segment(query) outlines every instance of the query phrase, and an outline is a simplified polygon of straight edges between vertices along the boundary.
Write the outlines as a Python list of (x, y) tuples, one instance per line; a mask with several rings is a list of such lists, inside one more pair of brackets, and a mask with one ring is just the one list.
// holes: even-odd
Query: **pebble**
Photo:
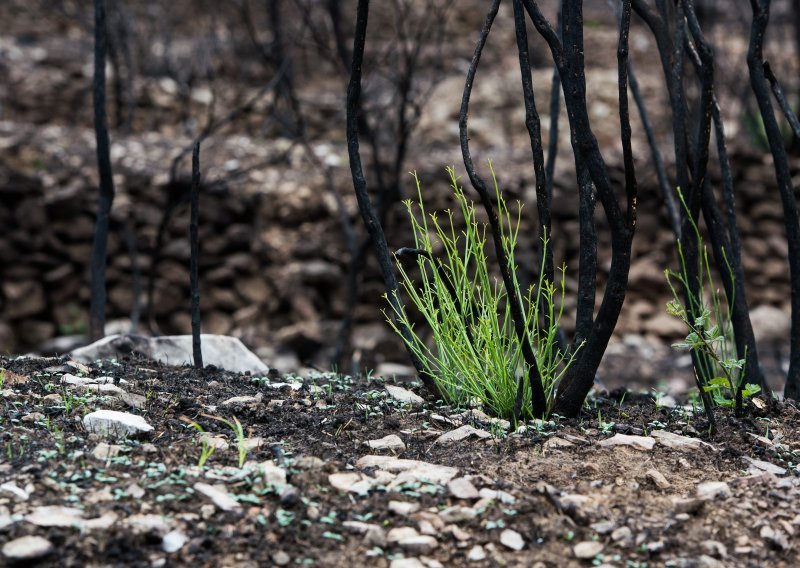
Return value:
[(18, 561), (27, 560), (31, 560), (43, 557), (49, 554), (53, 551), (53, 544), (48, 540), (42, 537), (36, 536), (24, 536), (7, 542), (2, 548), (2, 553), (8, 559)]
[(397, 542), (397, 545), (401, 548), (412, 553), (421, 554), (426, 554), (435, 549), (438, 545), (438, 541), (433, 536), (427, 535), (421, 535), (417, 534), (417, 535), (402, 539)]
[(405, 444), (399, 436), (395, 434), (391, 434), (379, 439), (366, 441), (365, 444), (375, 450), (382, 450), (401, 451), (406, 449)]
[(405, 517), (419, 510), (420, 507), (418, 503), (415, 503), (403, 501), (393, 501), (395, 500), (389, 502), (388, 507), (389, 511), (399, 516)]
[(595, 541), (584, 541), (576, 544), (573, 548), (573, 553), (576, 558), (581, 559), (591, 559), (601, 553), (604, 547), (602, 543)]
[(272, 560), (275, 565), (281, 566), (285, 566), (289, 564), (291, 560), (290, 556), (286, 552), (279, 550), (272, 555)]
[(474, 545), (470, 550), (466, 558), (471, 562), (478, 562), (486, 559), (487, 555), (485, 549), (479, 545)]
[(173, 530), (165, 535), (162, 540), (162, 549), (164, 552), (171, 553), (176, 552), (182, 548), (189, 540), (187, 536), (178, 530)]
[(505, 529), (500, 536), (500, 542), (508, 548), (517, 551), (521, 550), (525, 547), (525, 542), (521, 534), (511, 529)]
[(480, 498), (480, 494), (476, 487), (467, 479), (463, 477), (459, 477), (450, 481), (447, 485), (448, 490), (452, 496), (458, 499), (463, 499), (468, 500)]

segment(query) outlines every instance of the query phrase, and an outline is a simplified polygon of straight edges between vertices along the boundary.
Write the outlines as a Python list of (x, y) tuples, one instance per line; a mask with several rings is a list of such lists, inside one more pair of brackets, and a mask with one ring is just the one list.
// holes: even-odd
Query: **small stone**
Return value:
[(187, 536), (178, 530), (173, 530), (166, 534), (162, 539), (162, 551), (169, 553), (174, 553), (181, 549), (189, 540)]
[(474, 545), (470, 550), (467, 556), (468, 561), (473, 562), (478, 562), (486, 559), (487, 555), (485, 549), (480, 545)]
[(291, 561), (291, 557), (285, 552), (281, 550), (274, 552), (271, 558), (274, 564), (278, 566), (284, 566), (288, 565)]
[(426, 554), (434, 550), (438, 545), (438, 541), (433, 536), (425, 535), (417, 535), (406, 538), (400, 539), (397, 543), (398, 546), (406, 551), (415, 554)]
[(476, 487), (467, 479), (463, 477), (452, 479), (447, 485), (448, 490), (452, 496), (458, 499), (479, 499), (480, 494)]
[(328, 475), (328, 481), (331, 486), (340, 491), (362, 494), (367, 493), (372, 486), (372, 482), (370, 478), (364, 474), (353, 472), (345, 472), (343, 473), (336, 473)]
[(593, 558), (602, 552), (604, 546), (602, 543), (595, 541), (584, 541), (576, 544), (573, 548), (573, 553), (576, 558), (585, 560)]
[(590, 525), (591, 529), (597, 533), (603, 535), (610, 533), (617, 528), (617, 522), (610, 520), (598, 522)]
[(292, 485), (285, 485), (280, 492), (279, 498), (282, 506), (289, 508), (293, 507), (298, 501), (300, 496), (298, 489)]
[(652, 554), (657, 554), (663, 551), (665, 547), (665, 543), (662, 541), (655, 541), (646, 545), (647, 551)]
[(419, 503), (414, 503), (402, 501), (390, 501), (388, 505), (389, 511), (399, 516), (407, 516), (419, 510)]
[(31, 513), (25, 516), (25, 520), (30, 523), (40, 527), (73, 527), (82, 523), (83, 512), (79, 509), (75, 508), (59, 506), (42, 506), (37, 508)]
[(656, 442), (654, 438), (650, 437), (630, 435), (621, 434), (617, 433), (612, 437), (598, 442), (598, 445), (603, 447), (624, 446), (629, 446), (639, 450), (645, 451), (652, 450)]
[(2, 553), (8, 559), (16, 561), (31, 560), (43, 557), (50, 554), (54, 548), (51, 542), (43, 537), (35, 536), (24, 536), (7, 542), (2, 548)]
[(525, 547), (525, 542), (521, 534), (511, 529), (505, 529), (500, 536), (500, 543), (510, 549), (517, 551), (521, 550)]
[(703, 500), (726, 499), (732, 496), (732, 491), (727, 483), (719, 481), (710, 481), (698, 484), (696, 492), (697, 497)]
[(633, 534), (631, 529), (626, 526), (622, 526), (612, 531), (611, 536), (611, 540), (618, 543), (625, 545), (632, 542), (633, 538)]
[(445, 443), (462, 441), (473, 436), (479, 438), (491, 438), (491, 433), (484, 430), (477, 429), (470, 425), (465, 425), (453, 430), (439, 436), (435, 443)]
[(458, 469), (452, 467), (434, 464), (417, 460), (403, 459), (396, 458), (389, 456), (367, 455), (359, 459), (355, 464), (357, 468), (376, 468), (393, 473), (402, 472), (411, 473), (417, 479), (425, 479), (433, 483), (441, 484), (445, 484), (458, 474)]
[(302, 456), (296, 459), (295, 465), (298, 469), (307, 470), (321, 469), (325, 464), (324, 460), (315, 456)]
[(399, 386), (390, 385), (386, 385), (385, 388), (390, 398), (391, 398), (400, 402), (409, 404), (413, 406), (418, 406), (424, 404), (424, 399), (412, 392)]
[(380, 450), (401, 451), (407, 449), (401, 438), (395, 434), (391, 434), (382, 438), (365, 442), (371, 449)]
[(782, 476), (788, 473), (786, 469), (766, 461), (753, 459), (748, 456), (743, 456), (742, 459), (750, 464), (750, 473), (755, 474), (766, 472), (778, 476)]
[(251, 404), (256, 404), (261, 402), (263, 394), (258, 393), (253, 396), (243, 396), (233, 397), (226, 400), (221, 403), (222, 406), (241, 406)]
[(510, 505), (516, 503), (516, 498), (511, 494), (501, 490), (495, 490), (487, 488), (482, 488), (479, 492), (480, 498), (485, 499), (489, 499)]
[(22, 422), (30, 423), (34, 423), (39, 421), (43, 421), (45, 418), (45, 414), (38, 412), (31, 412), (22, 417)]
[(475, 509), (469, 507), (453, 506), (438, 512), (439, 517), (447, 524), (456, 523), (473, 519), (478, 515)]
[(18, 501), (27, 501), (29, 497), (29, 493), (25, 490), (10, 482), (5, 482), (7, 483), (0, 484), (0, 494), (7, 494), (12, 496)]
[(402, 540), (412, 538), (420, 535), (414, 527), (402, 526), (400, 527), (396, 527), (390, 530), (387, 535), (387, 542), (392, 543), (397, 543)]
[(677, 434), (664, 430), (653, 430), (650, 435), (657, 440), (659, 444), (672, 449), (685, 450), (697, 450), (705, 448), (717, 451), (713, 445), (699, 439)]
[(667, 489), (671, 487), (670, 483), (663, 474), (656, 469), (649, 469), (645, 474), (647, 478), (651, 480), (659, 489)]
[(224, 491), (205, 483), (198, 482), (193, 485), (194, 490), (210, 499), (217, 508), (226, 512), (241, 510), (241, 504), (230, 496)]
[(154, 429), (140, 416), (118, 411), (106, 410), (99, 410), (86, 415), (83, 420), (84, 425), (88, 431), (97, 433), (103, 435), (112, 435), (121, 437), (151, 432)]

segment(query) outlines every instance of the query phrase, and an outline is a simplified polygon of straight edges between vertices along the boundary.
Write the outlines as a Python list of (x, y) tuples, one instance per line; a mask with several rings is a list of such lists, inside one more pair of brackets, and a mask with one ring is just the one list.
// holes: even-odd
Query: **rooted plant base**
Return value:
[[(82, 371), (61, 359), (0, 359), (5, 370), (0, 417), (0, 544), (29, 535), (47, 539), (53, 550), (40, 558), (41, 565), (92, 566), (121, 565), (264, 566), (273, 564), (335, 566), (499, 566), (575, 566), (605, 563), (610, 566), (700, 566), (793, 565), (797, 555), (793, 536), (800, 530), (798, 469), (800, 413), (788, 403), (761, 410), (751, 406), (741, 421), (723, 412), (718, 416), (720, 435), (708, 437), (702, 417), (657, 406), (652, 398), (628, 394), (622, 402), (599, 397), (579, 419), (529, 427), (523, 434), (506, 435), (479, 414), (467, 419), (432, 403), (412, 408), (389, 397), (380, 381), (320, 375), (297, 390), (270, 386), (297, 378), (239, 376), (214, 370), (168, 367), (137, 359), (98, 363)], [(97, 409), (121, 410), (142, 416), (154, 429), (142, 438), (114, 442), (85, 431), (83, 415)], [(420, 474), (381, 471), (358, 461), (366, 455), (393, 456), (456, 469), (430, 467)], [(128, 395), (59, 383), (63, 374), (114, 378)], [(211, 416), (240, 420), (251, 445), (243, 470), (238, 467), (239, 450), (231, 429)], [(199, 424), (216, 444), (224, 439), (231, 447), (214, 451), (203, 468), (196, 466), (202, 450), (199, 432), (182, 419)], [(704, 441), (711, 445), (668, 447), (650, 432), (661, 429)], [(488, 435), (451, 443), (437, 442), (438, 437), (467, 423)], [(406, 449), (371, 449), (364, 442), (398, 435)], [(211, 499), (200, 482), (213, 486), (234, 499)], [(116, 457), (97, 457), (104, 443), (121, 446)], [(619, 434), (634, 435), (637, 446), (609, 446), (607, 440), (626, 441)], [(398, 562), (400, 557), (419, 559), (420, 564)], [(10, 545), (3, 548), (6, 562), (13, 553)], [(121, 398), (142, 406), (133, 410)]]

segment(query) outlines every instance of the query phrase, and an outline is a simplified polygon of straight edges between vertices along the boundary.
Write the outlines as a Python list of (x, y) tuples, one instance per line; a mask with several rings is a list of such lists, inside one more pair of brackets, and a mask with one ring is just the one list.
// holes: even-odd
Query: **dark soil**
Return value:
[[(257, 377), (214, 370), (171, 367), (140, 359), (98, 362), (86, 368), (65, 359), (0, 358), (4, 372), (0, 416), (0, 544), (29, 534), (46, 538), (54, 547), (40, 564), (64, 566), (265, 566), (275, 564), (333, 566), (535, 566), (605, 565), (610, 566), (792, 566), (796, 558), (792, 536), (800, 529), (798, 477), (800, 413), (792, 404), (751, 402), (741, 418), (719, 411), (719, 433), (709, 436), (705, 418), (688, 407), (666, 408), (649, 395), (594, 396), (579, 419), (527, 424), (523, 433), (508, 433), (476, 413), (465, 421), (491, 436), (437, 444), (436, 439), (465, 420), (454, 410), (429, 402), (416, 408), (387, 397), (384, 380), (324, 374), (307, 377)], [(458, 498), (450, 486), (413, 478), (393, 488), (389, 480), (361, 494), (333, 488), (331, 474), (363, 472), (370, 477), (387, 473), (355, 465), (368, 454), (383, 454), (455, 468), (478, 489), (503, 490), (514, 500)], [(97, 409), (114, 409), (141, 415), (154, 429), (140, 439), (105, 440), (85, 429), (82, 417)], [(659, 428), (710, 443), (699, 449), (600, 445), (617, 434), (645, 436)], [(118, 398), (59, 383), (64, 374), (111, 378), (127, 393), (142, 395), (136, 410)], [(217, 486), (241, 504), (226, 512), (194, 488), (197, 481)], [(191, 422), (231, 446), (214, 452), (202, 468), (200, 434)], [(240, 469), (236, 439), (230, 427), (218, 419), (239, 420), (252, 447)], [(406, 526), (433, 537), (433, 544), (393, 543), (392, 529)], [(398, 434), (406, 448), (394, 452), (370, 449), (364, 442)], [(257, 464), (271, 463), (285, 472), (286, 482), (271, 483)], [(500, 542), (506, 528), (518, 532), (525, 546), (517, 552)], [(115, 458), (97, 458), (92, 454), (101, 442), (121, 446)], [(51, 506), (78, 508), (74, 522), (60, 523)], [(700, 499), (698, 484), (709, 481), (728, 484)], [(233, 397), (261, 395), (260, 401), (222, 404)], [(391, 500), (419, 505), (416, 512), (401, 512)], [(363, 535), (347, 520), (373, 525)], [(182, 543), (174, 552), (164, 552), (173, 537)], [(300, 388), (270, 386), (280, 382), (303, 382)], [(469, 511), (462, 518), (454, 517), (454, 505)]]

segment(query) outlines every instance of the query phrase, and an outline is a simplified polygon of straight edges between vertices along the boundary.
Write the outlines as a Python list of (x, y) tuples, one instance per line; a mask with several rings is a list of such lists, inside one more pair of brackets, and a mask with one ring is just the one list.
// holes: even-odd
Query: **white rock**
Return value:
[(154, 428), (148, 424), (145, 419), (140, 416), (128, 413), (110, 410), (99, 410), (88, 414), (83, 418), (83, 423), (88, 431), (97, 433), (103, 435), (110, 435), (121, 437), (150, 432)]
[(445, 484), (455, 477), (458, 473), (458, 469), (452, 467), (433, 464), (426, 462), (415, 460), (394, 458), (390, 456), (367, 455), (359, 459), (356, 463), (356, 467), (361, 468), (376, 468), (394, 473), (401, 472), (412, 472), (417, 478), (426, 479), (434, 483)]
[(274, 486), (281, 487), (287, 485), (287, 474), (285, 469), (278, 466), (273, 461), (266, 461), (259, 464), (257, 467), (260, 471), (265, 484), (269, 486)]
[(80, 377), (67, 373), (62, 375), (60, 382), (63, 384), (67, 384), (75, 386), (84, 386), (95, 383), (95, 379), (87, 377)]
[(719, 481), (709, 481), (698, 484), (696, 491), (697, 497), (702, 500), (725, 499), (732, 496), (732, 491), (727, 483)]
[(391, 398), (400, 402), (411, 404), (413, 406), (422, 405), (425, 400), (418, 395), (402, 387), (391, 385), (386, 385), (385, 388), (390, 398)]
[[(128, 335), (110, 335), (90, 345), (74, 350), (71, 354), (74, 359), (86, 363), (99, 359), (112, 358), (119, 358), (123, 355), (134, 351), (153, 360), (172, 365), (193, 364), (192, 335), (165, 336), (152, 338)], [(204, 364), (237, 373), (252, 372), (266, 375), (270, 368), (237, 338), (221, 335), (201, 334), (201, 344)]]
[(500, 536), (500, 542), (508, 548), (517, 551), (521, 550), (525, 547), (525, 542), (521, 534), (511, 529), (505, 529)]
[(472, 519), (477, 516), (477, 511), (470, 507), (453, 506), (442, 510), (438, 514), (441, 519), (446, 523), (456, 523)]
[(328, 475), (328, 481), (331, 486), (340, 491), (345, 492), (350, 492), (360, 494), (365, 494), (371, 489), (373, 482), (372, 478), (360, 473), (354, 472), (344, 472), (342, 473), (336, 473)]
[(603, 447), (624, 446), (629, 446), (642, 451), (652, 450), (656, 442), (655, 438), (649, 437), (622, 434), (618, 433), (612, 437), (598, 442), (598, 445)]
[(584, 541), (576, 544), (573, 548), (573, 553), (576, 558), (587, 560), (593, 558), (602, 552), (604, 546), (602, 543), (595, 541)]
[(17, 486), (11, 482), (7, 482), (0, 485), (0, 494), (4, 494), (3, 493), (11, 495), (18, 501), (27, 501), (29, 497), (29, 493), (25, 490)]
[(117, 395), (121, 396), (127, 394), (123, 389), (113, 384), (89, 384), (81, 387), (86, 391), (102, 394), (106, 394)]
[(253, 396), (239, 396), (230, 398), (226, 400), (221, 403), (222, 406), (226, 406), (243, 405), (260, 403), (263, 396), (260, 392)]
[(405, 501), (397, 501), (393, 500), (388, 502), (388, 510), (396, 515), (405, 517), (419, 510), (420, 506), (418, 503), (414, 503)]
[(229, 512), (232, 511), (237, 511), (241, 509), (241, 504), (230, 496), (224, 491), (214, 486), (202, 482), (198, 482), (193, 485), (194, 490), (210, 499), (216, 507), (223, 511)]
[(468, 561), (473, 562), (483, 561), (487, 557), (485, 549), (480, 545), (474, 545), (470, 550), (467, 556)]
[(771, 473), (777, 476), (781, 476), (787, 473), (786, 469), (766, 461), (753, 459), (748, 456), (743, 456), (743, 460), (747, 461), (750, 465), (750, 473), (757, 473), (766, 472)]
[(390, 434), (380, 439), (372, 440), (364, 442), (372, 449), (377, 450), (394, 450), (401, 451), (406, 449), (405, 444), (399, 436), (395, 434)]
[(387, 537), (387, 543), (397, 543), (404, 539), (408, 539), (420, 536), (416, 529), (413, 528), (413, 527), (403, 526), (393, 528), (388, 532)]
[(489, 499), (500, 502), (506, 504), (513, 504), (516, 502), (516, 498), (511, 494), (501, 490), (495, 490), (488, 488), (482, 488), (479, 492), (479, 497), (482, 499)]
[(43, 537), (35, 536), (24, 536), (19, 538), (12, 540), (3, 545), (2, 550), (3, 555), (8, 559), (16, 561), (31, 560), (43, 557), (49, 554), (53, 551), (53, 546), (51, 542)]
[(491, 438), (491, 433), (483, 430), (477, 429), (470, 425), (464, 425), (456, 429), (443, 434), (437, 438), (436, 443), (444, 443), (461, 441), (473, 436), (480, 438)]
[(169, 553), (173, 553), (181, 549), (189, 540), (187, 536), (178, 530), (174, 530), (164, 535), (162, 542), (162, 551)]
[(71, 527), (75, 526), (79, 527), (83, 521), (83, 513), (80, 509), (60, 506), (43, 506), (37, 508), (31, 513), (25, 516), (26, 521), (37, 526), (44, 527)]
[(683, 450), (696, 450), (705, 448), (717, 451), (713, 445), (696, 438), (679, 435), (665, 430), (653, 430), (650, 435), (657, 440), (659, 444), (669, 448)]
[(438, 545), (438, 541), (433, 536), (425, 535), (417, 535), (401, 539), (396, 543), (399, 547), (411, 553), (418, 554), (426, 554), (435, 549)]
[(458, 499), (478, 499), (480, 496), (479, 492), (475, 486), (467, 479), (463, 477), (452, 479), (447, 485), (448, 490), (452, 496)]

